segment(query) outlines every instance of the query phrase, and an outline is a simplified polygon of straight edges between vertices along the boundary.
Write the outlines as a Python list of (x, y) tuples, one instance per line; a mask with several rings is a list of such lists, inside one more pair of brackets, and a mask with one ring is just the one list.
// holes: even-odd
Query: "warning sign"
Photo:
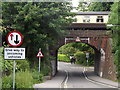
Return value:
[(10, 60), (19, 59), (25, 59), (25, 48), (4, 48), (4, 59), (12, 59)]
[(44, 57), (44, 56), (41, 51), (39, 51), (36, 57)]

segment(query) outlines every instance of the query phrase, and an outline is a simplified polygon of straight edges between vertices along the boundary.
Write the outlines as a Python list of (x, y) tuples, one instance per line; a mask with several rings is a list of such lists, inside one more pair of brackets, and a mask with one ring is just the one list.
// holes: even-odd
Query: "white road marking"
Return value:
[(84, 68), (83, 73), (85, 77), (85, 79), (93, 83), (94, 83), (106, 86), (112, 88), (119, 88), (117, 87), (106, 84), (101, 83), (96, 81), (94, 81), (88, 78), (85, 73), (86, 70), (84, 66)]
[(67, 70), (63, 70), (66, 72), (66, 76), (62, 83), (61, 82), (60, 88), (67, 88), (68, 76), (68, 71)]
[(67, 77), (66, 75), (66, 79), (64, 83), (64, 88), (67, 88), (67, 84), (68, 78), (68, 72), (69, 71), (65, 70)]

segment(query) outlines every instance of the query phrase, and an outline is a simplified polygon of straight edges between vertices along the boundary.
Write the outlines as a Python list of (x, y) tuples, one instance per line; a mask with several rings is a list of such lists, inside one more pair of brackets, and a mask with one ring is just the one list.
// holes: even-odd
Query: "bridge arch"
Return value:
[(91, 47), (94, 51), (94, 69), (95, 73), (99, 75), (100, 73), (99, 74), (100, 63), (99, 62), (101, 57), (101, 53), (99, 49), (98, 49), (94, 46), (88, 43), (80, 41), (79, 42), (74, 40), (70, 41), (66, 43), (65, 44), (65, 40), (64, 43), (59, 44), (59, 45), (56, 50), (56, 54), (58, 54), (58, 52), (59, 48), (69, 43), (76, 43), (74, 42), (78, 43), (82, 43), (86, 44)]
[(54, 47), (54, 54), (51, 55), (54, 55), (56, 58), (56, 63), (55, 61), (56, 67), (54, 72), (57, 72), (57, 54), (59, 47), (63, 46), (65, 44), (69, 43), (76, 42), (77, 36), (78, 37), (80, 38), (80, 42), (79, 39), (77, 42), (84, 43), (88, 45), (93, 48), (95, 52), (94, 61), (95, 65), (94, 63), (94, 70), (96, 74), (102, 77), (114, 80), (116, 80), (115, 67), (113, 61), (112, 61), (113, 59), (111, 51), (112, 51), (111, 43), (110, 38), (112, 38), (108, 35), (106, 35), (107, 30), (66, 30), (65, 34), (62, 38), (58, 40), (58, 45)]

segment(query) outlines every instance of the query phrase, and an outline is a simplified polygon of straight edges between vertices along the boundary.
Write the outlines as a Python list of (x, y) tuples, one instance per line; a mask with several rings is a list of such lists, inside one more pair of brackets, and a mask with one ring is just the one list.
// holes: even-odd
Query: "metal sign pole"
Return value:
[[(41, 57), (39, 57), (39, 73), (40, 71), (40, 67)], [(41, 51), (41, 48), (39, 48), (39, 51)]]
[(87, 62), (87, 66), (88, 66), (88, 62), (89, 56), (89, 52), (86, 53)]
[(14, 59), (13, 64), (13, 90), (15, 89), (15, 73), (16, 63)]
[(88, 57), (87, 59), (87, 67), (88, 65)]

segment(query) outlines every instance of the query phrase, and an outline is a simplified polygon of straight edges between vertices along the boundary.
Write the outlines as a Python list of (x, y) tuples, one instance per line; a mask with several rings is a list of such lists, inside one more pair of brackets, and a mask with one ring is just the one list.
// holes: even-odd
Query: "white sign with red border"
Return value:
[(6, 38), (9, 45), (13, 47), (17, 47), (21, 45), (23, 42), (22, 34), (20, 32), (16, 31), (11, 31)]
[(44, 57), (44, 56), (41, 51), (39, 51), (36, 57)]

